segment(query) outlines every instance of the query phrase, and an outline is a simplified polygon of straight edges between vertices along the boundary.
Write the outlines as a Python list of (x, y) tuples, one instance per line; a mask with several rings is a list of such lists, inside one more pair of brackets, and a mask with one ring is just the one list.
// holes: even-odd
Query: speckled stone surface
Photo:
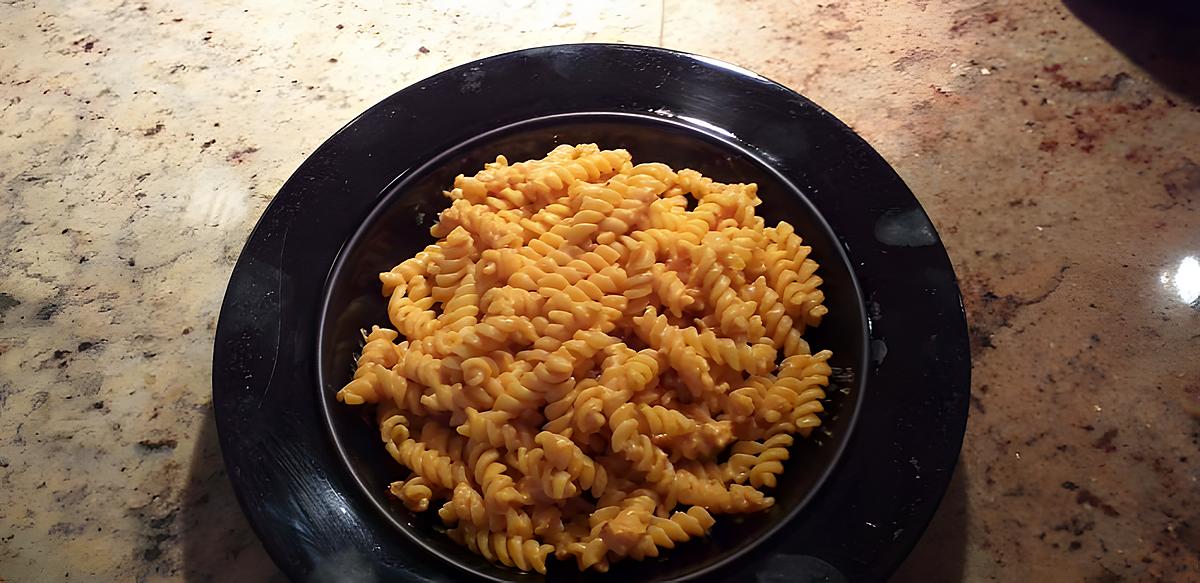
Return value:
[[(240, 514), (221, 465), (211, 411), (210, 362), (213, 331), (229, 271), (258, 215), (303, 158), (346, 121), (389, 93), (456, 63), (524, 46), (591, 40), (664, 45), (736, 62), (797, 89), (854, 127), (891, 162), (932, 215), (958, 271), (971, 324), (975, 365), (973, 406), (959, 471), (933, 526), (896, 578), (903, 581), (1200, 579), (1200, 263), (1200, 111), (1196, 106), (1195, 49), (1156, 32), (1155, 20), (1082, 1), (831, 3), (753, 2), (505, 2), (502, 9), (467, 1), (431, 3), (327, 2), (295, 10), (286, 2), (18, 1), (0, 4), (0, 380), (0, 576), (8, 580), (281, 580)], [(1193, 51), (1178, 58), (1145, 47)]]

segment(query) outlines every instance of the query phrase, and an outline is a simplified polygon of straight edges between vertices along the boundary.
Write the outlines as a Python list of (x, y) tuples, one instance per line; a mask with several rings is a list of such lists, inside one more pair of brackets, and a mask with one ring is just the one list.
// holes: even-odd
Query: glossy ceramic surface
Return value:
[[(318, 386), (318, 372), (347, 369), (333, 361), (350, 357), (335, 331), (357, 326), (322, 310), (327, 277), (341, 250), (374, 209), (403, 209), (403, 203), (380, 205), (397, 181), (422, 177), (417, 168), (474, 137), (505, 126), (556, 115), (567, 128), (584, 113), (636, 114), (614, 125), (671, 127), (762, 162), (760, 172), (777, 173), (797, 188), (827, 222), (861, 285), (863, 303), (842, 313), (866, 312), (869, 336), (850, 341), (847, 352), (871, 361), (850, 386), (866, 379), (866, 392), (851, 390), (848, 401), (859, 405), (858, 428), (834, 433), (845, 454), (835, 467), (831, 456), (813, 467), (834, 470), (818, 489), (824, 471), (792, 489), (791, 500), (764, 523), (731, 530), (730, 542), (696, 552), (715, 556), (753, 540), (762, 540), (745, 559), (722, 567), (717, 576), (793, 581), (798, 574), (858, 580), (883, 579), (910, 549), (936, 507), (953, 469), (965, 424), (970, 370), (964, 319), (954, 275), (935, 231), (907, 188), (871, 148), (830, 115), (788, 89), (727, 64), (659, 49), (601, 45), (569, 45), (509, 53), (447, 71), (394, 95), (353, 121), (310, 157), (274, 199), (245, 248), (230, 283), (217, 332), (214, 360), (214, 397), (224, 456), (243, 507), (280, 568), (298, 577), (333, 564), (386, 578), (443, 581), (462, 573), (397, 531), (398, 514), (368, 494), (385, 478), (369, 470), (381, 464), (346, 464), (324, 424), (327, 418), (347, 443), (354, 441), (353, 419), (339, 413), (324, 417), (333, 378)], [(362, 279), (333, 277), (329, 305), (338, 305), (338, 282)], [(419, 534), (431, 528), (413, 521), (400, 531)], [(770, 538), (755, 537), (781, 524), (783, 528)], [(685, 575), (669, 567), (658, 576)], [(489, 564), (466, 565), (486, 573)]]

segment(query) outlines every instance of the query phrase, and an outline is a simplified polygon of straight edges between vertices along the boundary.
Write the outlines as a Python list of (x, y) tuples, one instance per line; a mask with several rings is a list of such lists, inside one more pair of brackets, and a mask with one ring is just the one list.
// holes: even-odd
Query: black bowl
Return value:
[[(234, 267), (217, 327), (213, 361), (214, 410), (227, 470), (243, 509), (275, 562), (292, 578), (313, 581), (374, 580), (429, 581), (463, 580), (466, 569), (507, 578), (512, 576), (453, 546), (430, 520), (390, 506), (383, 489), (397, 469), (356, 410), (331, 403), (334, 390), (349, 377), (359, 327), (385, 321), (375, 275), (417, 249), (435, 212), (446, 204), (438, 195), (455, 172), (468, 171), (499, 151), (514, 158), (542, 155), (552, 144), (592, 141), (629, 148), (637, 158), (694, 167), (720, 180), (754, 180), (761, 185), (766, 217), (793, 221), (816, 250), (832, 311), (826, 324), (809, 335), (816, 348), (833, 348), (843, 392), (833, 391), (826, 431), (796, 445), (773, 511), (740, 520), (722, 515), (712, 538), (682, 545), (658, 563), (619, 562), (613, 574), (638, 579), (708, 571), (709, 579), (773, 581), (876, 581), (886, 578), (911, 549), (933, 514), (953, 473), (968, 414), (970, 363), (964, 314), (953, 270), (935, 231), (914, 196), (884, 160), (841, 122), (803, 97), (751, 72), (707, 58), (654, 48), (613, 45), (567, 45), (524, 50), (477, 61), (438, 74), (383, 100), (335, 134), (303, 163), (268, 206)], [(569, 578), (575, 574), (564, 564), (555, 575)]]
[[(532, 119), (497, 129), (450, 148), (416, 170), (405, 174), (386, 194), (340, 254), (328, 281), (317, 350), (320, 397), (332, 440), (362, 491), (394, 526), (416, 544), (475, 575), (496, 580), (541, 580), (539, 576), (492, 564), (446, 538), (434, 512), (412, 513), (387, 494), (388, 484), (404, 475), (381, 445), (373, 418), (336, 401), (335, 394), (349, 379), (362, 338), (360, 331), (374, 324), (387, 325), (386, 301), (380, 294), (379, 274), (434, 242), (428, 228), (449, 201), (441, 195), (458, 173), (472, 173), (501, 152), (514, 161), (540, 157), (557, 145), (595, 142), (604, 148), (627, 148), (637, 161), (661, 161), (677, 169), (691, 167), (720, 182), (757, 182), (763, 203), (757, 210), (771, 225), (786, 219), (813, 249), (830, 311), (820, 327), (805, 334), (815, 350), (830, 348), (835, 354), (830, 363), (837, 371), (821, 429), (792, 448), (792, 458), (772, 495), (777, 502), (769, 511), (748, 515), (720, 515), (711, 535), (665, 552), (658, 559), (643, 562), (621, 561), (605, 575), (589, 573), (588, 580), (677, 580), (702, 575), (747, 552), (797, 514), (831, 471), (850, 436), (865, 380), (868, 333), (864, 302), (851, 265), (828, 224), (793, 184), (750, 152), (708, 129), (660, 116), (595, 112), (581, 112)], [(549, 579), (580, 577), (572, 561), (550, 565)]]

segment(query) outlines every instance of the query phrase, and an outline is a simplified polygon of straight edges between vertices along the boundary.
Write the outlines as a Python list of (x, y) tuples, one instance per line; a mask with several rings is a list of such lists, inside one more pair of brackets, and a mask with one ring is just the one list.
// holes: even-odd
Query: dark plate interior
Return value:
[[(448, 202), (441, 194), (459, 173), (472, 173), (501, 152), (513, 161), (540, 157), (556, 145), (595, 142), (606, 148), (627, 148), (637, 161), (662, 161), (677, 169), (692, 167), (721, 182), (757, 182), (763, 203), (757, 210), (771, 226), (780, 220), (790, 221), (813, 249), (830, 311), (822, 326), (805, 334), (815, 350), (832, 349), (836, 383), (830, 390), (823, 427), (792, 448), (792, 457), (773, 495), (777, 504), (767, 512), (744, 516), (720, 515), (711, 536), (670, 550), (657, 560), (620, 562), (606, 575), (590, 574), (589, 579), (675, 580), (705, 573), (741, 555), (799, 514), (834, 466), (849, 437), (865, 385), (868, 332), (863, 298), (850, 264), (835, 234), (800, 190), (756, 156), (715, 133), (687, 123), (647, 115), (580, 113), (542, 117), (501, 128), (455, 146), (423, 165), (400, 176), (342, 250), (329, 277), (317, 345), (320, 399), (331, 436), (355, 481), (394, 527), (421, 547), (477, 575), (497, 579), (541, 579), (492, 564), (447, 539), (434, 512), (412, 513), (389, 497), (386, 485), (404, 475), (401, 468), (383, 451), (373, 419), (363, 409), (338, 404), (333, 396), (350, 377), (361, 342), (360, 330), (375, 324), (387, 325), (386, 306), (377, 276), (434, 241), (427, 230)], [(574, 564), (553, 562), (549, 578), (578, 578)]]

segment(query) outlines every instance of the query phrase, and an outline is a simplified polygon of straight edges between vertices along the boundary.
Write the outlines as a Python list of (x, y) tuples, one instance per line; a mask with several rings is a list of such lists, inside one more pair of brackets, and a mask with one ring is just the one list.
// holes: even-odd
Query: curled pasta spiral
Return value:
[(543, 431), (536, 436), (535, 441), (544, 449), (548, 461), (555, 467), (568, 473), (572, 479), (578, 483), (581, 489), (590, 491), (592, 495), (598, 497), (602, 495), (608, 482), (607, 473), (603, 466), (597, 464), (569, 439), (559, 434)]
[(492, 532), (478, 529), (470, 525), (463, 525), (447, 531), (448, 536), (489, 560), (508, 566), (524, 570), (535, 570), (542, 573), (546, 572), (546, 559), (553, 551), (553, 545), (539, 544), (535, 539), (516, 536), (509, 536), (502, 532)]
[(336, 395), (346, 405), (373, 405), (382, 446), (410, 474), (390, 484), (389, 493), (412, 512), (436, 511), (452, 539), (497, 564), (545, 573), (549, 556), (600, 572), (622, 558), (642, 560), (709, 533), (717, 514), (758, 512), (775, 503), (768, 493), (784, 475), (793, 441), (819, 425), (830, 374), (830, 351), (812, 352), (802, 333), (827, 315), (813, 251), (786, 221), (769, 228), (755, 212), (760, 203), (756, 184), (722, 183), (688, 168), (677, 172), (662, 163), (634, 163), (629, 152), (586, 144), (557, 146), (543, 158), (512, 163), (501, 155), (472, 175), (458, 175), (446, 195), (451, 201), (429, 233), (438, 240), (379, 276), (391, 328), (376, 326), (365, 332), (353, 375)]
[(645, 556), (658, 557), (658, 548), (674, 548), (676, 544), (682, 542), (705, 535), (716, 521), (702, 506), (692, 506), (685, 512), (675, 512), (669, 519), (656, 516), (650, 517), (645, 536), (649, 541), (649, 545), (640, 545), (636, 548), (644, 548), (648, 550)]
[(433, 485), (423, 477), (417, 476), (405, 481), (398, 481), (391, 484), (389, 490), (394, 496), (402, 501), (407, 508), (415, 512), (421, 512), (427, 510), (434, 494)]
[(392, 457), (429, 483), (441, 488), (452, 489), (457, 482), (464, 481), (466, 477), (466, 469), (462, 463), (440, 453), (436, 450), (430, 450), (422, 443), (410, 438), (404, 440), (398, 444), (394, 441), (387, 444), (387, 448)]
[(787, 448), (794, 442), (792, 436), (785, 433), (772, 436), (762, 442), (754, 441), (743, 441), (733, 444), (731, 457), (727, 463), (735, 481), (741, 483), (748, 480), (754, 487), (768, 486), (773, 488), (776, 483), (776, 476), (784, 471), (782, 462), (788, 459), (789, 455)]

